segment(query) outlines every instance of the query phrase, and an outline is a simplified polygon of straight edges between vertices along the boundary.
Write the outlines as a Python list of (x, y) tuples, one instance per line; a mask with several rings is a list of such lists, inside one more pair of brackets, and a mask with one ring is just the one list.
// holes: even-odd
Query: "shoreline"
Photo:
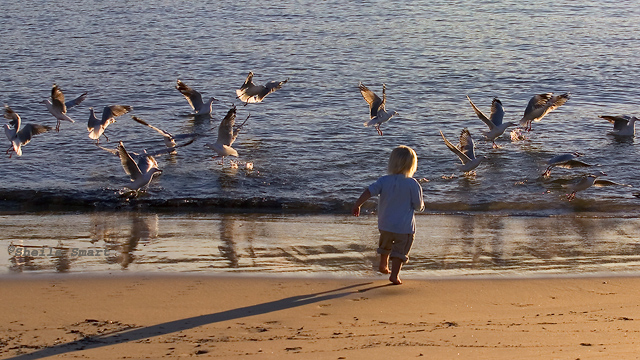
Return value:
[(636, 303), (640, 290), (640, 276), (574, 277), (531, 279), (403, 279), (403, 285), (393, 286), (386, 280), (366, 278), (307, 278), (180, 274), (164, 275), (135, 274), (112, 276), (54, 276), (23, 279), (0, 277), (1, 300), (6, 310), (0, 316), (0, 359), (70, 358), (79, 356), (88, 359), (140, 358), (169, 359), (191, 356), (221, 359), (269, 359), (292, 358), (365, 359), (393, 356), (400, 358), (426, 357), (445, 358), (506, 359), (635, 357), (640, 339), (640, 306)]

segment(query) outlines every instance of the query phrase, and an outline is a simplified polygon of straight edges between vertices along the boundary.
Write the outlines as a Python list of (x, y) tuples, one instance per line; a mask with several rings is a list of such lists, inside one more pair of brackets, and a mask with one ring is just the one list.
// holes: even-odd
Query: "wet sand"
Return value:
[(393, 358), (538, 359), (636, 358), (640, 340), (640, 277), (566, 277), (497, 279), (481, 278), (422, 280), (407, 278), (402, 286), (390, 286), (383, 276), (355, 278), (255, 277), (228, 275), (163, 275), (137, 274), (125, 276), (89, 276), (71, 275), (7, 276), (0, 279), (0, 357), (6, 359), (71, 358), (99, 359), (148, 358), (156, 359), (189, 357), (227, 359), (352, 359)]

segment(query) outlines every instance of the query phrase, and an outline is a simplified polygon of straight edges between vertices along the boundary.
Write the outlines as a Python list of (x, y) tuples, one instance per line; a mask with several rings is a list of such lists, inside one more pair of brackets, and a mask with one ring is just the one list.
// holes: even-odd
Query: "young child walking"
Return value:
[[(377, 252), (380, 256), (379, 271), (385, 274), (390, 274), (389, 280), (396, 285), (402, 284), (399, 275), (402, 265), (408, 261), (408, 255), (415, 237), (415, 220), (414, 211), (422, 211), (424, 207), (421, 185), (412, 177), (417, 169), (417, 156), (414, 150), (409, 147), (401, 145), (394, 149), (390, 156), (388, 164), (388, 175), (383, 176), (364, 190), (354, 205), (352, 210), (353, 216), (359, 216), (362, 204), (371, 197), (379, 195), (378, 210), (378, 226), (380, 234), (379, 245)], [(391, 270), (389, 270), (389, 260), (391, 260)]]

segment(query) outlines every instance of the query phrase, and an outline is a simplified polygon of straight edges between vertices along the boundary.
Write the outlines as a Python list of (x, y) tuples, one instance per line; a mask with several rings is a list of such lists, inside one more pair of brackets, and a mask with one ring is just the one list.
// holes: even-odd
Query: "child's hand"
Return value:
[(353, 216), (354, 216), (358, 217), (360, 214), (360, 206), (355, 206), (352, 208), (352, 212)]

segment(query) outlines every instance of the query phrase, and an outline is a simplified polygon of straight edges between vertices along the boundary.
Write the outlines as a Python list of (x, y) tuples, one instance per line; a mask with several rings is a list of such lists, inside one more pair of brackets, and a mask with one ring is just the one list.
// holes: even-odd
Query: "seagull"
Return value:
[(469, 173), (479, 165), (485, 158), (484, 156), (480, 155), (476, 157), (475, 155), (473, 139), (471, 137), (469, 130), (465, 128), (461, 132), (459, 145), (455, 146), (449, 142), (441, 131), (440, 132), (446, 146), (460, 158), (462, 164), (458, 166), (462, 172)]
[(100, 136), (104, 135), (108, 142), (109, 141), (108, 137), (104, 133), (104, 131), (108, 125), (114, 122), (116, 117), (120, 116), (132, 111), (133, 107), (126, 105), (112, 105), (104, 107), (102, 115), (102, 120), (98, 120), (95, 115), (94, 109), (90, 107), (90, 115), (87, 128), (89, 132), (89, 137), (95, 140), (98, 144)]
[(582, 154), (576, 152), (574, 153), (569, 153), (557, 155), (548, 160), (547, 165), (548, 165), (546, 171), (541, 175), (545, 178), (549, 176), (553, 168), (556, 167), (571, 169), (575, 168), (588, 167), (593, 166), (576, 159), (578, 157), (582, 155)]
[(186, 99), (194, 112), (194, 115), (198, 116), (203, 115), (210, 115), (213, 101), (218, 101), (216, 98), (212, 97), (209, 98), (206, 103), (203, 102), (202, 96), (198, 91), (194, 90), (178, 79), (177, 82), (176, 88), (179, 92), (183, 94)]
[(385, 106), (386, 102), (386, 85), (383, 83), (383, 97), (381, 99), (373, 92), (360, 82), (359, 87), (361, 94), (366, 102), (369, 104), (370, 112), (370, 120), (364, 123), (364, 127), (374, 126), (380, 136), (384, 134), (379, 127), (382, 123), (386, 122), (394, 116), (398, 114), (396, 111), (390, 110), (386, 110)]
[(147, 187), (156, 173), (162, 173), (162, 170), (159, 169), (156, 161), (151, 155), (143, 154), (139, 157), (137, 164), (126, 150), (122, 142), (119, 142), (117, 150), (122, 165), (125, 171), (130, 176), (132, 183), (126, 187), (136, 191), (143, 187)]
[(66, 114), (68, 109), (74, 107), (78, 105), (86, 99), (87, 93), (86, 91), (78, 97), (73, 100), (65, 102), (65, 98), (60, 88), (54, 83), (51, 92), (51, 98), (43, 100), (42, 103), (44, 103), (49, 111), (57, 120), (56, 131), (58, 132), (61, 124), (61, 120), (65, 120), (74, 123), (75, 121)]
[(602, 118), (612, 123), (614, 127), (613, 131), (609, 132), (610, 135), (619, 136), (635, 136), (635, 123), (638, 119), (634, 116), (622, 115), (619, 116), (599, 116)]
[[(175, 136), (168, 132), (164, 130), (158, 128), (149, 124), (145, 121), (135, 116), (131, 116), (133, 120), (154, 130), (161, 134), (163, 137), (166, 148), (171, 150), (169, 153), (173, 155), (177, 153), (176, 148), (179, 147), (176, 143), (176, 138), (182, 138), (191, 137), (195, 139), (197, 136), (197, 134), (187, 134), (179, 135)], [(193, 141), (189, 142), (192, 143)]]
[(216, 142), (212, 144), (210, 143), (205, 144), (205, 146), (215, 151), (222, 158), (221, 162), (222, 164), (225, 156), (233, 156), (237, 157), (238, 155), (237, 151), (231, 147), (231, 146), (236, 139), (241, 129), (249, 118), (249, 117), (239, 126), (234, 129), (236, 114), (236, 108), (234, 105), (228, 112), (225, 117), (221, 122), (218, 129), (218, 136)]
[(528, 131), (532, 131), (532, 121), (540, 121), (545, 115), (566, 103), (570, 97), (570, 93), (566, 93), (561, 95), (555, 95), (552, 93), (545, 93), (533, 96), (530, 100), (522, 118), (520, 121), (520, 125), (524, 127)]
[(494, 140), (502, 135), (509, 126), (516, 126), (516, 124), (512, 122), (503, 122), (504, 114), (504, 109), (501, 102), (498, 98), (494, 98), (492, 102), (490, 117), (487, 117), (483, 112), (478, 109), (468, 96), (467, 98), (477, 116), (489, 127), (489, 131), (483, 132), (484, 136), (493, 143), (493, 148), (498, 148), (498, 147)]
[[(12, 145), (5, 153), (11, 157), (12, 155), (11, 151), (15, 152), (18, 157), (22, 155), (21, 147), (27, 144), (31, 141), (32, 136), (41, 134), (50, 131), (52, 127), (35, 124), (26, 124), (21, 130), (21, 117), (7, 105), (5, 103), (4, 117), (10, 120), (9, 124), (5, 124), (4, 127), (5, 133)], [(12, 129), (9, 125), (13, 126)]]
[(598, 177), (602, 176), (606, 176), (607, 174), (601, 171), (600, 172), (583, 176), (578, 182), (574, 184), (570, 187), (571, 193), (567, 195), (567, 199), (570, 201), (574, 199), (578, 191), (582, 191), (587, 189), (593, 186), (604, 186), (616, 184), (612, 182), (598, 179)]
[(244, 102), (245, 102), (245, 106), (249, 103), (257, 103), (262, 102), (267, 95), (280, 89), (284, 84), (288, 82), (288, 78), (283, 81), (272, 81), (268, 82), (264, 85), (255, 85), (252, 80), (253, 80), (254, 73), (250, 71), (244, 83), (241, 88), (236, 90), (237, 98)]

